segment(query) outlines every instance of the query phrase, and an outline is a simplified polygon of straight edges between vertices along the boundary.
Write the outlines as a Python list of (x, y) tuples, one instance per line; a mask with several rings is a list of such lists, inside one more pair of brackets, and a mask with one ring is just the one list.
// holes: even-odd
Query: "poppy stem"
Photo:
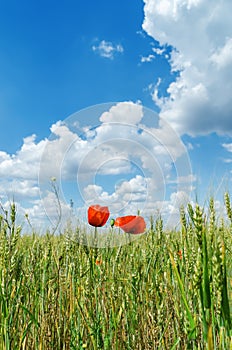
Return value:
[(129, 246), (131, 243), (131, 234), (129, 233), (127, 233), (128, 237), (127, 235), (128, 239)]
[(97, 227), (94, 227), (94, 239), (93, 244), (95, 248), (97, 245)]
[(98, 237), (97, 232), (97, 228), (95, 225), (94, 232), (94, 240), (93, 244), (95, 252), (94, 256), (95, 260), (96, 260), (98, 252), (97, 246), (98, 244)]

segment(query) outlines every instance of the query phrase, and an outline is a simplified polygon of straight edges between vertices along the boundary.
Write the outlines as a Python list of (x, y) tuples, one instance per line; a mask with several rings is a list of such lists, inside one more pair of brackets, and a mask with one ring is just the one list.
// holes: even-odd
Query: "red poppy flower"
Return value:
[(91, 205), (88, 209), (88, 223), (93, 226), (98, 227), (104, 226), (108, 219), (110, 214), (108, 208), (109, 207), (103, 207), (97, 204), (98, 205)]
[(138, 216), (128, 215), (130, 216), (119, 217), (115, 219), (114, 225), (121, 228), (124, 232), (134, 234), (139, 234), (144, 232), (146, 227), (145, 221), (143, 217), (139, 216)]

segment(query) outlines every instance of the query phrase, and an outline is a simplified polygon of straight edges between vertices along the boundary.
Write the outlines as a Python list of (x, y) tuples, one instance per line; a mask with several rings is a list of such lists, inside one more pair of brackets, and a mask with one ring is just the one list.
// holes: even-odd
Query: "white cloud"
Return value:
[(35, 180), (22, 180), (17, 178), (12, 179), (12, 180), (8, 179), (2, 180), (0, 183), (0, 193), (4, 194), (5, 197), (17, 201), (26, 197), (29, 198), (34, 198), (39, 196), (39, 187)]
[[(98, 125), (93, 128), (78, 125), (78, 131), (73, 127), (75, 120), (59, 121), (51, 126), (51, 134), (49, 138), (36, 142), (35, 134), (24, 139), (22, 147), (13, 155), (0, 151), (0, 171), (1, 177), (0, 184), (1, 202), (14, 198), (17, 203), (21, 203), (20, 208), (22, 213), (27, 211), (33, 223), (45, 220), (47, 215), (53, 223), (57, 215), (57, 199), (52, 190), (53, 183), (50, 178), (55, 177), (63, 216), (67, 218), (70, 211), (69, 198), (76, 198), (82, 206), (95, 202), (99, 202), (106, 205), (109, 203), (116, 212), (125, 213), (136, 213), (138, 209), (148, 213), (152, 211), (156, 206), (164, 201), (166, 188), (171, 183), (175, 191), (183, 190), (194, 178), (190, 178), (191, 168), (186, 149), (182, 142), (170, 126), (163, 120), (154, 117), (152, 125), (156, 124), (156, 127), (150, 127), (146, 125), (147, 113), (150, 117), (151, 110), (147, 111), (141, 104), (128, 101), (114, 104), (99, 115), (98, 107), (89, 111), (89, 116), (98, 118)], [(81, 120), (79, 114), (76, 119)]]
[(93, 45), (92, 48), (93, 51), (98, 53), (101, 56), (109, 59), (113, 59), (116, 53), (123, 53), (124, 50), (122, 45), (120, 44), (115, 44), (115, 46), (112, 42), (103, 40), (97, 45)]
[(153, 97), (154, 101), (160, 108), (160, 115), (174, 127), (181, 134), (187, 133), (191, 135), (204, 134), (215, 132), (219, 134), (232, 134), (232, 102), (231, 98), (232, 84), (232, 23), (231, 19), (232, 5), (231, 0), (204, 0), (144, 0), (145, 5), (144, 10), (145, 15), (143, 29), (163, 46), (168, 45), (173, 47), (170, 59), (171, 71), (179, 71), (179, 76), (169, 86), (167, 90), (168, 96), (161, 95), (160, 84), (155, 86)]
[[(232, 143), (223, 143), (222, 146), (227, 152), (232, 153)], [(232, 158), (225, 158), (223, 159), (224, 163), (232, 163)]]
[(41, 155), (39, 167), (39, 178), (41, 182), (46, 181), (52, 177), (60, 178), (64, 160), (66, 154), (68, 154), (70, 147), (74, 144), (78, 144), (78, 151), (76, 155), (77, 159), (70, 159), (69, 168), (72, 167), (73, 164), (76, 165), (85, 153), (85, 149), (87, 146), (87, 141), (80, 138), (75, 132), (71, 131), (65, 123), (59, 121), (53, 125), (50, 129), (52, 133), (51, 138), (47, 140), (46, 145)]
[(152, 50), (155, 54), (160, 56), (164, 54), (162, 53), (164, 53), (166, 49), (164, 48), (157, 47), (153, 47)]
[(104, 191), (102, 187), (98, 185), (88, 185), (84, 190), (85, 200), (89, 205), (94, 202), (97, 202), (106, 205), (110, 206), (111, 213), (115, 215), (126, 214), (136, 213), (140, 209), (145, 216), (147, 214), (146, 210), (148, 195), (150, 193), (154, 190), (151, 179), (146, 178), (140, 175), (137, 175), (129, 180), (124, 180), (115, 187), (115, 191), (110, 194), (106, 191)]
[(40, 191), (38, 181), (38, 177), (40, 162), (40, 158), (47, 142), (47, 140), (43, 140), (37, 143), (36, 143), (36, 135), (32, 135), (23, 139), (23, 144), (19, 150), (14, 154), (10, 154), (0, 151), (0, 185), (1, 201), (2, 203), (14, 200), (19, 208), (23, 208), (19, 203), (23, 201), (29, 201), (38, 198)]
[[(175, 215), (177, 216), (175, 219), (179, 220), (179, 214), (180, 208), (181, 206), (186, 207), (187, 203), (191, 202), (190, 201), (189, 195), (186, 192), (182, 191), (177, 191), (179, 192), (174, 192), (171, 194), (169, 202), (167, 203), (168, 205), (168, 211), (172, 214), (170, 215), (175, 217)], [(172, 218), (173, 221), (173, 217)], [(167, 216), (167, 213), (166, 214)]]
[(175, 183), (177, 182), (182, 184), (187, 183), (191, 183), (196, 181), (197, 180), (196, 175), (190, 174), (186, 176), (179, 176), (176, 180), (172, 181), (169, 182), (171, 183)]
[(143, 56), (141, 57), (141, 61), (142, 63), (146, 62), (150, 62), (154, 60), (155, 56), (156, 55), (150, 54), (147, 56)]
[(224, 143), (222, 144), (223, 148), (225, 148), (228, 152), (232, 152), (232, 143)]
[[(85, 203), (98, 202), (104, 205), (109, 204), (118, 210), (126, 209), (136, 211), (142, 207), (148, 208), (149, 203), (154, 203), (159, 199), (161, 203), (165, 194), (165, 186), (172, 182), (175, 188), (185, 188), (188, 181), (188, 189), (190, 188), (189, 182), (195, 179), (189, 177), (187, 182), (182, 180), (190, 174), (191, 168), (185, 147), (177, 135), (165, 121), (159, 120), (156, 128), (146, 127), (144, 119), (147, 111), (139, 104), (129, 101), (116, 104), (100, 115), (100, 124), (92, 131), (85, 127), (86, 136), (84, 147), (82, 147), (82, 140), (77, 138), (63, 156), (62, 169), (63, 178), (77, 178), (80, 193)], [(95, 182), (96, 177), (105, 178), (106, 185), (114, 175), (121, 176), (120, 185), (110, 191)], [(180, 176), (181, 181), (173, 181)], [(135, 174), (138, 170), (142, 175)], [(126, 176), (131, 178), (125, 180)]]
[(0, 174), (1, 178), (19, 178), (24, 179), (33, 180), (37, 178), (41, 155), (46, 144), (46, 140), (43, 140), (36, 144), (35, 139), (35, 135), (29, 136), (31, 137), (24, 138), (22, 147), (15, 154), (11, 155), (4, 152), (0, 152)]
[(216, 65), (219, 70), (228, 67), (226, 66), (231, 66), (232, 60), (232, 38), (226, 38), (226, 41), (224, 46), (217, 48), (211, 57), (211, 61), (216, 64)]
[(143, 116), (143, 108), (141, 104), (129, 101), (127, 102), (120, 102), (115, 105), (111, 107), (109, 111), (103, 113), (100, 118), (100, 121), (103, 122), (107, 123), (112, 122), (116, 122), (126, 124), (136, 124), (140, 122)]
[(61, 197), (59, 200), (59, 204), (54, 192), (48, 191), (42, 200), (39, 198), (32, 201), (28, 205), (23, 207), (17, 202), (17, 211), (21, 216), (27, 214), (30, 222), (33, 228), (38, 232), (38, 230), (43, 232), (48, 229), (52, 232), (57, 226), (57, 230), (65, 228), (68, 221), (72, 216), (72, 210), (69, 203), (66, 203)]
[(152, 52), (154, 53), (152, 53), (147, 56), (141, 56), (141, 63), (152, 62), (157, 56), (161, 56), (165, 54), (165, 58), (168, 59), (169, 57), (169, 55), (164, 53), (166, 53), (166, 47), (158, 46), (160, 47), (152, 47)]

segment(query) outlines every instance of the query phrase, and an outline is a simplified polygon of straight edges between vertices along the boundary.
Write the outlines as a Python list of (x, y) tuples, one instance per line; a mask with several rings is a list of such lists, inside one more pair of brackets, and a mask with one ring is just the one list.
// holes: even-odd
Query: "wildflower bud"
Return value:
[(112, 219), (110, 221), (110, 226), (113, 227), (115, 223), (115, 221), (116, 220)]

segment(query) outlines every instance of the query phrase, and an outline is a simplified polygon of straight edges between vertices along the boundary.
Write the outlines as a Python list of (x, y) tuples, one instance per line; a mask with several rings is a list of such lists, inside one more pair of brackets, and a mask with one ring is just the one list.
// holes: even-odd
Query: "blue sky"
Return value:
[(1, 203), (5, 206), (14, 199), (22, 219), (26, 212), (35, 226), (41, 224), (47, 215), (51, 221), (58, 214), (49, 178), (55, 176), (61, 192), (62, 212), (66, 218), (70, 210), (69, 202), (72, 197), (76, 215), (82, 216), (91, 201), (109, 205), (114, 214), (125, 214), (143, 208), (145, 217), (161, 210), (167, 217), (176, 216), (178, 205), (190, 198), (194, 200), (197, 196), (203, 204), (212, 193), (217, 197), (219, 209), (222, 204), (224, 190), (231, 190), (232, 114), (232, 26), (230, 16), (232, 5), (230, 0), (223, 0), (219, 3), (215, 0), (164, 0), (124, 1), (111, 2), (104, 0), (100, 2), (60, 1), (42, 1), (38, 2), (20, 1), (1, 1), (0, 8), (0, 193)]
[[(15, 152), (22, 142), (22, 138), (35, 132), (40, 137), (46, 137), (51, 124), (60, 119), (64, 119), (74, 112), (97, 103), (131, 99), (136, 100), (142, 97), (151, 103), (149, 93), (142, 92), (151, 81), (150, 67), (138, 65), (140, 61), (140, 56), (150, 53), (150, 39), (141, 37), (137, 32), (142, 30), (143, 12), (143, 2), (139, 1), (133, 4), (127, 1), (111, 2), (103, 1), (99, 3), (93, 1), (91, 5), (76, 1), (60, 2), (50, 1), (33, 2), (3, 1), (1, 5), (0, 17), (1, 45), (0, 71), (1, 77), (1, 133), (2, 147), (9, 151)], [(97, 45), (104, 40), (114, 45), (121, 44), (124, 49), (123, 54), (115, 54), (114, 60), (101, 57), (97, 52), (93, 52), (92, 47)], [(157, 67), (157, 61), (154, 65), (153, 77), (157, 69), (168, 70), (168, 64), (160, 62)], [(12, 120), (17, 127), (12, 128)]]

